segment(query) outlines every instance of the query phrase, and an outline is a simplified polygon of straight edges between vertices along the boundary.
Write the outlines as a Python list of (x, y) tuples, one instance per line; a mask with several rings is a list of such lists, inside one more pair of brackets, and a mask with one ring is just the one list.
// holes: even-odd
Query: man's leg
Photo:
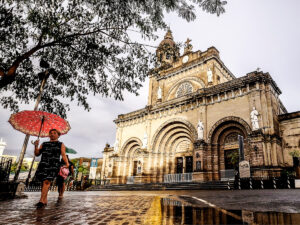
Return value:
[(65, 182), (62, 183), (61, 194), (61, 196), (62, 198), (65, 190)]
[(42, 189), (41, 191), (41, 195), (40, 202), (45, 203), (43, 204), (47, 204), (47, 196), (49, 188), (51, 184), (52, 183), (48, 180), (44, 180), (46, 181), (43, 181)]
[(62, 177), (58, 176), (57, 178), (57, 182), (58, 188), (59, 198), (62, 197), (63, 193), (62, 187), (63, 189), (63, 183), (64, 181)]

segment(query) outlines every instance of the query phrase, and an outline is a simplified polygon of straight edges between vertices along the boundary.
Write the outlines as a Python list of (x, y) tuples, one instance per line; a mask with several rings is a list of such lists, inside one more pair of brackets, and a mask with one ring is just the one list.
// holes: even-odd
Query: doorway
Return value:
[(230, 169), (235, 169), (235, 168), (239, 161), (239, 153), (238, 149), (232, 149), (228, 150), (224, 150), (224, 158), (225, 170)]
[(189, 173), (193, 172), (193, 157), (192, 156), (188, 156), (184, 159), (186, 159), (186, 171), (184, 172)]
[(183, 173), (183, 158), (181, 157), (177, 157), (176, 160), (176, 173)]
[(133, 167), (134, 165), (133, 170), (133, 176), (136, 176), (137, 175), (137, 171), (138, 161), (134, 161), (134, 163)]

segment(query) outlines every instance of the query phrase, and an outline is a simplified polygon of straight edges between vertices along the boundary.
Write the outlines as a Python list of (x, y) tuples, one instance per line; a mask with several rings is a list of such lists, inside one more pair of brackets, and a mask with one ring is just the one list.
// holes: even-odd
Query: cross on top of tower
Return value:
[(188, 38), (187, 37), (187, 41), (185, 43), (184, 50), (184, 54), (191, 52), (193, 47), (190, 43), (192, 40)]

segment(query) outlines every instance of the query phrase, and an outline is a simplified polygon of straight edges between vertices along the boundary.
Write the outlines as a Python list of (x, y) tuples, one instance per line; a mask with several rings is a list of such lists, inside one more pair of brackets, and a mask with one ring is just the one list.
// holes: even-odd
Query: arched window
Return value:
[(176, 97), (180, 97), (193, 92), (193, 87), (190, 82), (185, 82), (181, 84), (178, 88), (176, 93)]

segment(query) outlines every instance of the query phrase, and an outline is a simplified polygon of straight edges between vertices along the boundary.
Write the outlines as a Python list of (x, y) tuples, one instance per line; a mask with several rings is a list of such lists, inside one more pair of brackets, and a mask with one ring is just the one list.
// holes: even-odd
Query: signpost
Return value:
[(89, 175), (89, 179), (93, 180), (96, 179), (96, 175), (97, 165), (98, 159), (96, 158), (92, 158), (91, 160), (90, 171)]
[(238, 136), (239, 150), (239, 158), (240, 160), (238, 161), (243, 161), (244, 159), (244, 140), (243, 136), (239, 135)]
[(250, 165), (248, 161), (244, 160), (240, 162), (239, 165), (239, 174), (240, 178), (249, 178), (250, 176)]
[(238, 134), (239, 150), (239, 160), (240, 158), (239, 167), (239, 177), (242, 178), (250, 178), (250, 164), (249, 162), (245, 160), (244, 153), (244, 140), (243, 136), (239, 135)]

